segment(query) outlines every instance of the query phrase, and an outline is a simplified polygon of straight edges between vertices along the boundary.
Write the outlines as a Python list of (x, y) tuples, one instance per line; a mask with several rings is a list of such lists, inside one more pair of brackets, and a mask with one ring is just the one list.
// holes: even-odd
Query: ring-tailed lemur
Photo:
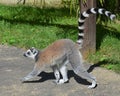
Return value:
[[(42, 71), (43, 71), (44, 67), (47, 65), (51, 66), (52, 70), (53, 69), (56, 80), (55, 80), (57, 84), (61, 84), (67, 82), (68, 80), (67, 71), (66, 67), (68, 63), (69, 64), (72, 66), (73, 70), (78, 76), (82, 77), (92, 83), (88, 88), (94, 88), (96, 86), (96, 82), (95, 77), (94, 77), (90, 74), (87, 71), (84, 67), (83, 65), (83, 61), (82, 56), (79, 50), (82, 44), (84, 35), (83, 30), (84, 30), (84, 26), (85, 18), (89, 17), (89, 14), (98, 14), (96, 13), (104, 14), (110, 18), (112, 21), (115, 17), (115, 15), (110, 13), (110, 12), (100, 8), (99, 9), (95, 8), (91, 8), (86, 11), (83, 12), (80, 17), (78, 21), (79, 22), (79, 26), (78, 27), (79, 31), (77, 43), (76, 43), (69, 39), (61, 39), (56, 41), (50, 45), (46, 48), (42, 50), (38, 51), (37, 49), (33, 48), (27, 50), (24, 54), (24, 56), (29, 57), (35, 60), (35, 64), (32, 72), (30, 72), (27, 76), (22, 79), (23, 82), (35, 77), (36, 76)], [(60, 72), (62, 76), (62, 80), (60, 77)]]

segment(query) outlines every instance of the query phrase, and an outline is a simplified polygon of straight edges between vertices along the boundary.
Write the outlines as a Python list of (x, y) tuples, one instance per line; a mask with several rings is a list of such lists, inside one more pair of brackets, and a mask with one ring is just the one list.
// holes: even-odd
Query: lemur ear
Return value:
[(31, 52), (34, 52), (35, 48), (33, 47), (30, 48)]
[(29, 49), (33, 50), (31, 51), (35, 50), (35, 47), (33, 47)]

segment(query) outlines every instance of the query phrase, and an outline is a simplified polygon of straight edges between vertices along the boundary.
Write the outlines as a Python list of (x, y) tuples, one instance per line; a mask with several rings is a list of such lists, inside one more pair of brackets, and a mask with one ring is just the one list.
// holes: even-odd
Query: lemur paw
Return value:
[(30, 79), (26, 77), (25, 77), (20, 80), (23, 82), (28, 81)]
[(56, 83), (59, 84), (68, 83), (68, 80), (61, 79)]
[(64, 82), (63, 78), (62, 80), (61, 78), (57, 84), (63, 84)]
[(92, 81), (92, 84), (89, 86), (87, 87), (90, 89), (92, 89), (96, 87), (97, 85), (96, 81)]

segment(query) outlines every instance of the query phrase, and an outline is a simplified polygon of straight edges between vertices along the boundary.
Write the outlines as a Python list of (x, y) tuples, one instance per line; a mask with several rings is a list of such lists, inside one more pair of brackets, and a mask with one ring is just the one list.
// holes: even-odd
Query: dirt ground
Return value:
[[(76, 76), (73, 72), (69, 66), (69, 69), (68, 74), (70, 81), (69, 79), (69, 83), (64, 84), (60, 85), (57, 85), (52, 82), (54, 80), (54, 76), (52, 70), (48, 68), (46, 68), (45, 72), (42, 72), (39, 77), (36, 77), (33, 81), (25, 83), (21, 83), (20, 79), (22, 78), (29, 73), (32, 69), (34, 65), (34, 61), (30, 60), (31, 59), (26, 59), (23, 55), (24, 50), (14, 47), (0, 45), (0, 96), (120, 96), (120, 75), (102, 68), (98, 67), (94, 68), (91, 73), (92, 74), (97, 78), (98, 86), (94, 89), (89, 89), (87, 88), (89, 84), (89, 83), (79, 77)], [(88, 68), (88, 64), (87, 67), (85, 68)]]

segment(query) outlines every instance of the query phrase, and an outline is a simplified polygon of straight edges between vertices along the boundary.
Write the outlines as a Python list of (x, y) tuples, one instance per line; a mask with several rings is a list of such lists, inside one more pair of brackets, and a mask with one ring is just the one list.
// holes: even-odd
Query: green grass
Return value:
[[(15, 6), (13, 7), (0, 5), (0, 40), (1, 44), (8, 44), (20, 47), (24, 47), (26, 48), (34, 46), (35, 47), (39, 48), (43, 48), (54, 41), (61, 38), (67, 38), (76, 39), (74, 38), (77, 31), (76, 20), (75, 16), (70, 16), (69, 14), (69, 10), (67, 9), (56, 9), (56, 10), (52, 8), (48, 9), (43, 9), (45, 10), (36, 7), (22, 6)], [(74, 34), (73, 36), (70, 34)]]
[(120, 24), (112, 23), (108, 23), (108, 26), (103, 25), (99, 25), (98, 23), (97, 28), (97, 42), (96, 40), (97, 46), (97, 52), (95, 54), (91, 54), (88, 59), (91, 62), (93, 62), (99, 65), (106, 67), (108, 69), (113, 70), (117, 72), (120, 72), (120, 26), (119, 28)]
[[(49, 8), (43, 9), (45, 10), (36, 7), (22, 6), (16, 6), (12, 7), (8, 6), (0, 5), (0, 44), (3, 44), (15, 46), (22, 48), (26, 48), (33, 47), (33, 46), (40, 49), (44, 48), (56, 40), (63, 38), (69, 38), (75, 41), (77, 38), (77, 31), (78, 33), (77, 27), (77, 23), (76, 12), (72, 15), (69, 14), (69, 9), (65, 9), (63, 8), (59, 9)], [(119, 29), (120, 24), (114, 23), (108, 23), (107, 27), (106, 25), (97, 24), (97, 40), (96, 42), (97, 52), (89, 55), (88, 60), (89, 61), (93, 63), (93, 62), (100, 65), (105, 67), (108, 69), (113, 70), (117, 72), (120, 72), (120, 27)]]

